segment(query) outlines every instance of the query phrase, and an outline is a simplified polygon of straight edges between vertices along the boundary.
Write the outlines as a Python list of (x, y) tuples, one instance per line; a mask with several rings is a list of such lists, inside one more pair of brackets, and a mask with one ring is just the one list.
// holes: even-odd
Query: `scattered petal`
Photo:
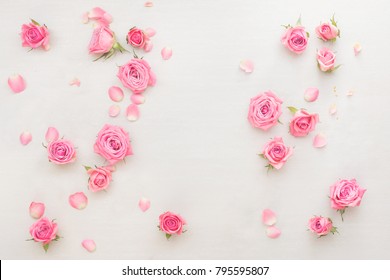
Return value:
[(146, 28), (144, 31), (145, 34), (149, 37), (153, 37), (156, 33), (155, 29), (151, 28)]
[(241, 69), (242, 70), (247, 73), (249, 73), (253, 72), (254, 68), (254, 65), (252, 61), (248, 60), (241, 60), (239, 65)]
[(89, 21), (89, 13), (87, 12), (83, 14), (82, 17), (82, 22), (83, 24), (87, 24)]
[(138, 105), (143, 104), (145, 101), (145, 97), (141, 94), (132, 94), (130, 98), (132, 103)]
[(119, 115), (120, 111), (120, 107), (117, 105), (112, 105), (111, 107), (110, 105), (109, 112), (109, 116), (112, 117), (117, 117)]
[(78, 78), (74, 78), (70, 83), (69, 81), (69, 85), (73, 86), (74, 85), (78, 87), (80, 87), (81, 82), (80, 81)]
[(148, 1), (146, 2), (145, 2), (144, 6), (147, 7), (153, 7), (153, 2), (149, 1)]
[(313, 102), (317, 100), (319, 93), (319, 92), (318, 88), (312, 87), (308, 88), (307, 88), (304, 94), (304, 97), (305, 101), (309, 102)]
[(106, 25), (108, 26), (112, 21), (112, 16), (105, 11), (99, 7), (95, 7), (89, 12), (88, 17), (91, 19), (97, 20), (101, 25)]
[(150, 207), (150, 200), (146, 198), (141, 198), (139, 202), (139, 208), (142, 210), (140, 211), (146, 212)]
[(16, 75), (10, 76), (8, 79), (8, 84), (11, 90), (15, 93), (19, 93), (25, 90), (26, 86), (25, 80), (24, 79), (21, 75), (17, 74)]
[(123, 100), (124, 96), (123, 90), (120, 88), (116, 86), (111, 86), (108, 91), (110, 99), (115, 102), (121, 102)]
[(262, 220), (265, 225), (270, 226), (274, 225), (276, 222), (276, 216), (274, 212), (272, 210), (268, 209), (264, 209), (262, 215)]
[(275, 226), (271, 226), (266, 229), (266, 233), (268, 237), (274, 239), (279, 237), (281, 233), (281, 231), (277, 228)]
[(360, 52), (361, 52), (362, 48), (360, 44), (361, 43), (355, 43), (354, 48), (354, 53), (356, 57)]
[(116, 169), (115, 165), (108, 165), (103, 167), (105, 168), (111, 172), (115, 172), (116, 170)]
[(152, 50), (153, 46), (153, 44), (151, 40), (147, 40), (145, 43), (145, 44), (144, 48), (145, 52), (150, 52)]
[(354, 95), (354, 91), (353, 90), (349, 90), (346, 95), (349, 96), (353, 96)]
[(86, 195), (82, 192), (77, 192), (69, 196), (69, 202), (72, 207), (79, 210), (85, 209), (88, 203), (88, 199)]
[(82, 246), (89, 252), (94, 252), (96, 249), (96, 245), (94, 241), (94, 240), (87, 239), (82, 241)]
[(320, 133), (316, 135), (313, 140), (313, 146), (316, 148), (321, 148), (327, 145), (327, 141), (324, 134)]
[(337, 109), (336, 104), (333, 103), (330, 107), (329, 110), (329, 114), (332, 115), (336, 114), (337, 113)]
[(32, 136), (30, 132), (23, 132), (20, 136), (20, 141), (22, 145), (26, 145), (30, 143), (32, 139)]
[(134, 121), (138, 120), (139, 116), (139, 110), (138, 106), (134, 104), (130, 104), (127, 108), (126, 112), (126, 116), (129, 121)]
[(39, 219), (43, 216), (45, 209), (45, 205), (43, 203), (37, 202), (32, 202), (30, 205), (29, 210), (30, 216), (35, 219)]
[(54, 141), (58, 140), (59, 138), (59, 133), (57, 129), (53, 127), (49, 127), (46, 133), (45, 138), (48, 143)]
[(172, 49), (169, 47), (164, 47), (161, 51), (162, 58), (165, 60), (167, 60), (171, 58), (172, 54)]

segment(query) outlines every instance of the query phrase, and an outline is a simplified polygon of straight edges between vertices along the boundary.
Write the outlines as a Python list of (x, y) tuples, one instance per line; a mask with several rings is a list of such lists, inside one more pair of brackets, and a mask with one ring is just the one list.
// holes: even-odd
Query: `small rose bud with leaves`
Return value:
[(332, 42), (336, 41), (337, 37), (341, 38), (340, 37), (340, 31), (338, 27), (337, 28), (337, 23), (334, 18), (334, 14), (333, 16), (330, 20), (330, 22), (322, 23), (318, 26), (316, 27), (315, 31), (319, 39), (323, 40), (324, 41), (332, 41)]
[(330, 233), (335, 234), (333, 233), (338, 233), (337, 228), (333, 226), (333, 223), (331, 219), (327, 217), (317, 216), (315, 216), (309, 220), (308, 227), (310, 231), (316, 234), (320, 237), (324, 236)]

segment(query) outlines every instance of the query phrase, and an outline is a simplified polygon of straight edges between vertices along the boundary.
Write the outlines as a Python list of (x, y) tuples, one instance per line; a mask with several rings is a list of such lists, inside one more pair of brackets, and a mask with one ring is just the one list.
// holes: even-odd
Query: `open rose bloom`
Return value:
[(91, 167), (85, 167), (89, 176), (90, 176), (88, 182), (88, 188), (93, 192), (98, 192), (104, 190), (108, 188), (112, 178), (111, 170), (109, 168), (103, 167), (89, 168)]
[(153, 45), (149, 36), (150, 35), (154, 35), (153, 33), (149, 34), (148, 34), (144, 31), (136, 27), (132, 27), (129, 31), (126, 38), (128, 44), (134, 47), (134, 48), (138, 48), (142, 49), (147, 52), (151, 51)]
[(300, 54), (304, 52), (307, 46), (308, 40), (308, 36), (309, 34), (305, 31), (305, 27), (302, 26), (301, 27), (299, 23), (296, 27), (287, 26), (286, 28), (287, 28), (281, 39), (282, 44), (288, 49), (293, 52), (297, 54)]
[(330, 187), (330, 191), (331, 207), (336, 210), (340, 211), (341, 215), (343, 215), (347, 207), (356, 207), (360, 205), (363, 196), (366, 191), (366, 189), (361, 188), (357, 183), (355, 179), (347, 180), (348, 179), (343, 179), (338, 181)]
[(180, 235), (183, 231), (183, 226), (186, 225), (186, 222), (181, 216), (168, 211), (164, 213), (159, 216), (159, 226), (160, 230), (166, 233), (166, 238), (168, 239), (174, 234)]
[(290, 123), (289, 130), (291, 135), (295, 136), (296, 137), (302, 137), (307, 135), (312, 131), (315, 129), (316, 125), (319, 121), (319, 117), (318, 114), (311, 114), (307, 112), (304, 110), (297, 110), (294, 108), (292, 109), (296, 112), (295, 113)]
[(49, 161), (54, 163), (60, 165), (71, 163), (75, 161), (76, 159), (76, 152), (73, 143), (68, 140), (60, 139), (57, 140), (49, 142), (48, 146), (47, 147), (48, 157)]
[(280, 98), (276, 96), (276, 94), (271, 91), (266, 91), (268, 92), (261, 93), (250, 100), (248, 115), (248, 120), (253, 127), (259, 128), (265, 131), (276, 125), (278, 122), (278, 120), (282, 113), (282, 108), (281, 106), (283, 102)]
[(42, 243), (44, 250), (47, 251), (49, 247), (50, 242), (55, 241), (56, 241), (60, 238), (57, 234), (58, 229), (57, 225), (54, 221), (50, 221), (48, 218), (44, 217), (34, 223), (30, 228), (30, 233), (32, 238), (35, 242), (39, 242)]
[(335, 233), (337, 232), (337, 228), (333, 226), (333, 223), (331, 219), (326, 217), (319, 216), (315, 216), (309, 220), (308, 227), (310, 231), (314, 233), (320, 237), (324, 236), (330, 233), (334, 234)]
[(112, 165), (116, 164), (118, 161), (123, 160), (127, 156), (133, 155), (132, 148), (130, 142), (129, 134), (121, 127), (107, 124), (99, 131), (94, 147), (94, 151), (103, 157)]
[(324, 41), (335, 41), (337, 37), (340, 37), (340, 31), (337, 26), (337, 23), (334, 18), (334, 15), (330, 21), (331, 22), (322, 23), (318, 26), (316, 27), (315, 31), (319, 39), (323, 40)]
[(35, 49), (41, 47), (45, 50), (49, 50), (50, 46), (49, 44), (50, 34), (46, 26), (46, 25), (41, 26), (37, 21), (31, 20), (32, 22), (28, 24), (24, 24), (23, 23), (21, 32), (22, 46), (25, 47), (29, 47), (33, 49)]
[(273, 168), (280, 169), (285, 164), (289, 157), (293, 154), (293, 150), (291, 147), (287, 147), (284, 143), (282, 138), (280, 137), (275, 137), (275, 138), (266, 144), (263, 149), (261, 156), (266, 159), (269, 163), (268, 168)]

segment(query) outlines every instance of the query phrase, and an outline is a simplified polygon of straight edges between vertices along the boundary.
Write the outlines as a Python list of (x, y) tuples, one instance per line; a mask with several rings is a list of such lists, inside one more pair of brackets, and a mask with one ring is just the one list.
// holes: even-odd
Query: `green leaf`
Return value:
[(274, 168), (271, 164), (269, 164), (265, 166), (267, 169), (267, 173), (271, 170), (275, 169)]
[(278, 123), (283, 125), (283, 124), (278, 118)]
[(280, 25), (287, 29), (291, 28), (291, 25), (289, 24), (287, 25)]
[(46, 253), (48, 251), (49, 247), (49, 242), (48, 244), (44, 244), (43, 247), (43, 248), (45, 251)]
[(288, 107), (287, 107), (290, 111), (293, 115), (294, 114), (299, 110), (297, 108), (290, 106)]
[(335, 20), (334, 15), (336, 14), (333, 14), (332, 18), (330, 20), (333, 26), (337, 27), (337, 22)]
[(128, 52), (124, 47), (123, 48), (119, 42), (116, 42), (113, 46), (112, 48), (117, 51), (122, 52), (120, 53), (127, 52)]
[(258, 156), (263, 158), (266, 159), (264, 155), (262, 154), (258, 154)]
[(85, 170), (87, 171), (91, 169), (93, 169), (89, 166), (86, 166), (84, 165)]
[(301, 21), (301, 16), (300, 14), (299, 18), (296, 23), (296, 26), (302, 26)]
[(136, 55), (134, 48), (133, 50), (133, 54), (134, 58), (138, 58), (137, 53)]
[(308, 32), (306, 32), (306, 35), (309, 39), (310, 37), (310, 33)]
[(33, 24), (37, 26), (40, 26), (40, 24), (36, 21), (34, 19), (30, 19)]
[(330, 231), (332, 234), (339, 233), (337, 230), (337, 227), (332, 227), (331, 231)]
[(343, 215), (345, 212), (346, 208), (337, 210), (339, 213), (340, 211), (340, 214), (343, 222), (344, 220)]
[(167, 240), (169, 240), (170, 239), (172, 235), (167, 233), (166, 232), (166, 236), (165, 234)]
[(27, 239), (24, 241), (33, 241), (35, 239), (32, 238), (31, 239)]
[(339, 28), (338, 31), (338, 35), (337, 35), (340, 39), (340, 34), (341, 32)]

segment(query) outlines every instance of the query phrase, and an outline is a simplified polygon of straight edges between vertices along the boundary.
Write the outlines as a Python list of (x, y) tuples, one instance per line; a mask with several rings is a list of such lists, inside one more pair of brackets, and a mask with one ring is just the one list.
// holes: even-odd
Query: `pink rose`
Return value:
[(151, 40), (150, 39), (148, 35), (142, 30), (135, 27), (133, 27), (128, 33), (126, 38), (127, 42), (127, 43), (136, 48), (139, 48), (143, 49), (147, 52), (151, 50), (152, 46)]
[(269, 161), (269, 164), (273, 167), (277, 169), (279, 169), (286, 163), (287, 159), (291, 156), (293, 152), (292, 148), (288, 147), (286, 147), (281, 137), (275, 137), (274, 139), (267, 143), (264, 147), (262, 152), (262, 156)]
[(344, 179), (338, 181), (330, 187), (330, 191), (331, 207), (338, 210), (343, 210), (347, 207), (355, 207), (360, 205), (363, 196), (366, 190), (360, 187), (357, 183), (355, 179), (348, 180)]
[(45, 209), (45, 205), (43, 203), (37, 202), (31, 202), (29, 209), (30, 216), (34, 218), (35, 219), (39, 219), (43, 216)]
[(120, 67), (117, 75), (124, 87), (128, 88), (135, 94), (144, 92), (148, 86), (154, 86), (156, 82), (156, 78), (149, 65), (145, 60), (141, 59), (133, 58), (126, 64)]
[(58, 227), (57, 229), (57, 224), (54, 222), (49, 220), (48, 218), (44, 217), (35, 222), (30, 228), (30, 233), (34, 241), (39, 242), (41, 242), (44, 246), (45, 250), (47, 250), (48, 246), (48, 245), (51, 241), (59, 239), (58, 238), (57, 233)]
[(290, 134), (296, 137), (302, 137), (307, 135), (312, 131), (314, 130), (316, 125), (319, 121), (319, 117), (318, 114), (310, 114), (304, 110), (297, 110), (294, 115), (293, 118), (290, 123)]
[(277, 124), (278, 120), (282, 113), (281, 104), (284, 102), (271, 91), (269, 91), (260, 94), (250, 100), (250, 103), (248, 115), (248, 119), (252, 126), (261, 129), (265, 131)]
[(167, 234), (167, 238), (168, 238), (173, 234), (175, 234), (180, 235), (183, 231), (183, 227), (186, 223), (184, 219), (180, 216), (169, 211), (164, 213), (159, 216), (159, 224), (160, 230), (161, 230)]
[(112, 165), (125, 158), (125, 157), (133, 154), (128, 133), (122, 128), (118, 126), (114, 126), (107, 123), (99, 132), (94, 146), (94, 151), (99, 154), (107, 160)]
[(297, 26), (295, 27), (288, 27), (281, 39), (283, 45), (286, 47), (291, 51), (297, 54), (300, 54), (306, 49), (308, 41), (308, 37), (304, 27), (302, 26)]
[(87, 172), (90, 176), (88, 181), (88, 185), (89, 189), (93, 192), (96, 192), (107, 189), (112, 179), (112, 175), (111, 172), (108, 168), (104, 167), (90, 168), (86, 167), (87, 171)]
[(319, 216), (315, 216), (309, 220), (309, 222), (308, 226), (309, 230), (318, 235), (319, 237), (324, 236), (330, 233), (330, 231), (333, 235), (336, 231), (337, 233), (337, 228), (333, 226), (332, 220), (326, 217)]
[(21, 33), (22, 45), (24, 47), (30, 47), (34, 49), (40, 47), (41, 47), (45, 50), (49, 50), (50, 46), (49, 45), (49, 41), (50, 35), (46, 25), (40, 26), (36, 21), (32, 20), (32, 23), (27, 24), (23, 24), (22, 27)]
[(324, 40), (322, 41), (335, 40), (338, 35), (339, 37), (339, 29), (335, 26), (329, 23), (323, 23), (316, 27), (315, 31), (319, 38), (320, 39)]
[(94, 29), (91, 40), (89, 44), (89, 53), (98, 54), (103, 54), (107, 53), (112, 49), (115, 42), (114, 33), (108, 26), (101, 25)]
[(317, 51), (317, 58), (318, 66), (322, 72), (330, 72), (335, 69), (335, 60), (336, 56), (334, 52), (333, 52), (329, 49), (325, 47)]
[(49, 161), (59, 165), (70, 163), (75, 161), (76, 157), (76, 153), (75, 149), (73, 145), (70, 141), (61, 139), (59, 139), (48, 143), (47, 149)]

